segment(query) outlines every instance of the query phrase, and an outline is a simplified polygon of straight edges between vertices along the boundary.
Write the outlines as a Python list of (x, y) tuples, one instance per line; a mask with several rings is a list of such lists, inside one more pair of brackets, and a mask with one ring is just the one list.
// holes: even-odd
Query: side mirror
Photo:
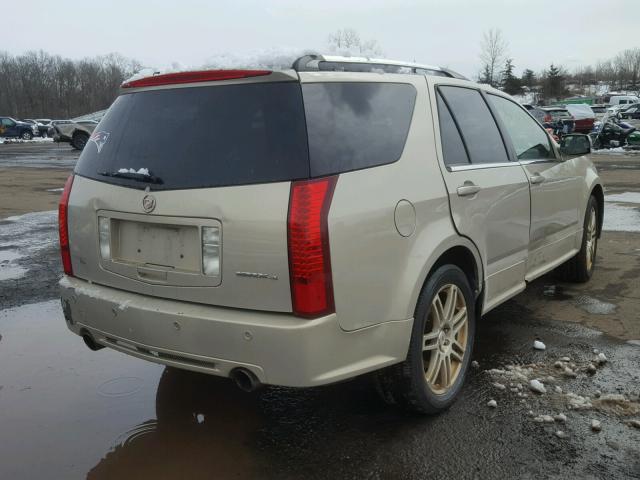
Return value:
[(582, 134), (571, 134), (563, 136), (560, 145), (560, 151), (563, 155), (570, 156), (577, 156), (586, 155), (591, 152), (591, 141), (588, 135)]

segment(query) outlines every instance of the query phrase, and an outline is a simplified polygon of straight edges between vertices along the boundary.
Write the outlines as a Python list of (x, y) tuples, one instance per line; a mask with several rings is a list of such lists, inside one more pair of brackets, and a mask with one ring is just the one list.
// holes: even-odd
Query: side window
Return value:
[(469, 159), (466, 151), (459, 131), (448, 108), (439, 93), (437, 93), (437, 101), (439, 122), (444, 164), (449, 165), (469, 164)]
[(511, 101), (499, 96), (488, 94), (489, 100), (497, 112), (512, 141), (518, 160), (529, 160), (554, 158), (553, 150), (551, 148), (549, 138), (536, 121), (529, 117), (518, 105)]
[(439, 90), (450, 109), (458, 125), (472, 164), (493, 163), (504, 163), (509, 161), (501, 135), (490, 111), (479, 91), (463, 87), (441, 86)]
[(411, 84), (377, 83), (328, 83), (302, 84), (308, 136), (311, 176), (314, 177), (357, 170), (392, 163), (398, 160), (402, 154), (411, 124), (417, 92)]

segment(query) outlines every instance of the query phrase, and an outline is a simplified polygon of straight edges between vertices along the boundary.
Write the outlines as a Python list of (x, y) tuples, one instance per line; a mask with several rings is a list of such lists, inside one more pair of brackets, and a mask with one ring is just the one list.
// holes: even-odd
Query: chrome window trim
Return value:
[(559, 159), (555, 158), (548, 158), (546, 159), (539, 159), (525, 160), (521, 160), (518, 162), (522, 165), (538, 164), (547, 163), (558, 163)]
[(447, 166), (447, 170), (451, 172), (472, 170), (481, 169), (485, 169), (492, 168), (520, 166), (519, 162), (499, 162), (497, 163), (485, 163), (469, 164), (451, 165)]

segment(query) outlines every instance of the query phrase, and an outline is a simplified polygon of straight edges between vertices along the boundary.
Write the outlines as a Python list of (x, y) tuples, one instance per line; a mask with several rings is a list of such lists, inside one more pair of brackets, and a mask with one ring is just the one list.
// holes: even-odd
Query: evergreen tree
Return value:
[(522, 78), (521, 79), (522, 85), (527, 87), (531, 90), (535, 85), (537, 80), (535, 74), (532, 70), (528, 69), (525, 69), (522, 74)]
[(546, 73), (546, 78), (544, 90), (546, 98), (559, 98), (564, 92), (564, 76), (562, 70), (553, 64), (551, 64), (549, 69)]
[(507, 59), (505, 65), (504, 69), (502, 72), (502, 78), (500, 86), (503, 91), (511, 95), (522, 94), (522, 87), (520, 79), (513, 74), (514, 67), (512, 59)]
[(478, 82), (482, 84), (492, 84), (490, 68), (486, 65), (485, 65), (478, 78)]

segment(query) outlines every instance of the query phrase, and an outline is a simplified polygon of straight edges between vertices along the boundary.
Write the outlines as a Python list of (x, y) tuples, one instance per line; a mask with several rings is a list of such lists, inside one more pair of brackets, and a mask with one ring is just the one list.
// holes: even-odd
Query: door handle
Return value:
[(457, 188), (457, 195), (460, 196), (468, 196), (473, 195), (477, 193), (481, 190), (481, 187), (472, 183), (473, 182), (465, 182), (465, 184)]
[(544, 182), (545, 181), (545, 177), (539, 174), (535, 174), (529, 178), (531, 184), (540, 184)]

